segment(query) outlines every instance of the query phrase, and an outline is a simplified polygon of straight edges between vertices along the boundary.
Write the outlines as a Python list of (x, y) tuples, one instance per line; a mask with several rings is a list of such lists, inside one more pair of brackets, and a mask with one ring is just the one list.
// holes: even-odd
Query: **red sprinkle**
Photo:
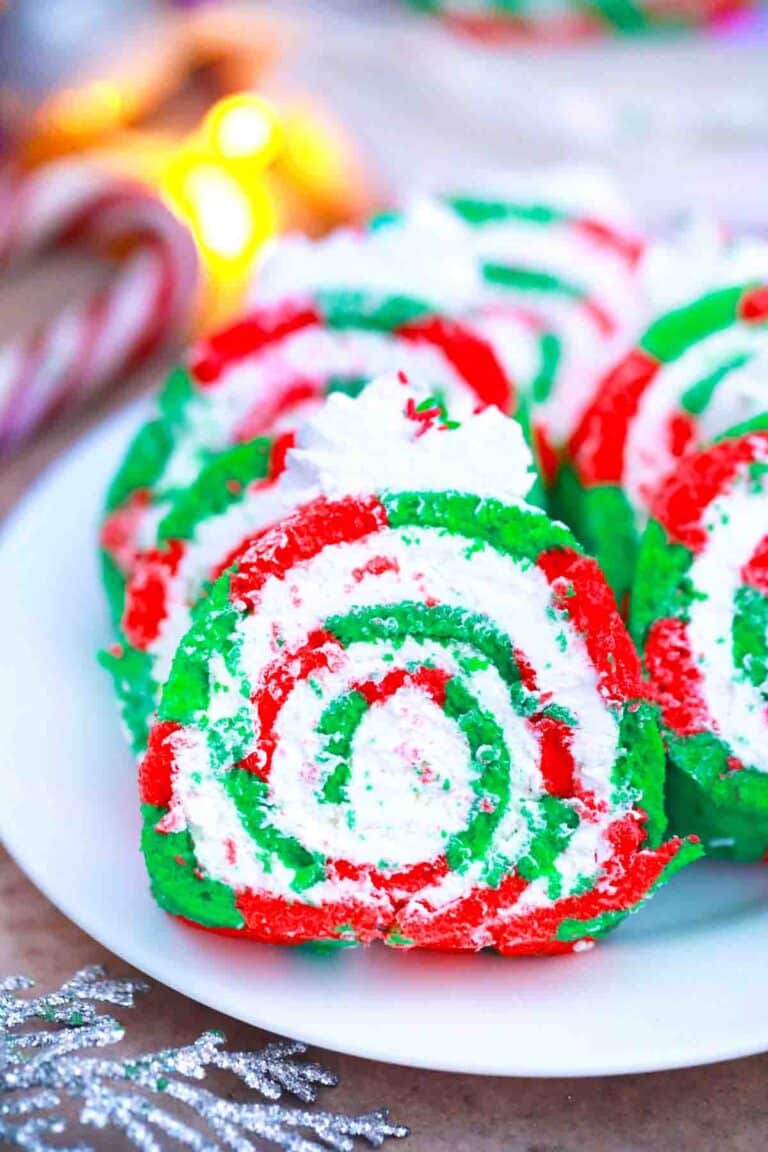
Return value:
[(437, 423), (442, 421), (442, 412), (439, 406), (434, 406), (427, 408), (417, 408), (415, 401), (413, 397), (409, 397), (404, 410), (407, 418), (420, 426), (416, 434), (418, 438), (434, 427)]

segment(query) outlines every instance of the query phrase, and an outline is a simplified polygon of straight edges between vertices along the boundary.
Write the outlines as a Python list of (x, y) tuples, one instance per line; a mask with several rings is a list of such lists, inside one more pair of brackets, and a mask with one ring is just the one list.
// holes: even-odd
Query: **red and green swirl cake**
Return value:
[(331, 283), (354, 298), (400, 286), (400, 290), (431, 301), (435, 311), (467, 316), (485, 333), (517, 383), (519, 397), (533, 412), (534, 438), (541, 467), (550, 478), (557, 469), (557, 455), (619, 343), (638, 332), (644, 313), (644, 289), (636, 270), (644, 245), (627, 221), (622, 201), (611, 185), (593, 173), (571, 170), (505, 180), (495, 191), (457, 193), (440, 199), (417, 198), (402, 210), (379, 215), (365, 233), (340, 230), (320, 243), (293, 236), (276, 244), (254, 287), (254, 299), (265, 300)]
[(300, 483), (304, 496), (295, 510), (247, 541), (201, 605), (176, 654), (140, 773), (144, 822), (143, 847), (155, 896), (165, 910), (203, 927), (269, 942), (369, 943), (530, 954), (580, 950), (614, 926), (699, 850), (692, 842), (664, 838), (663, 752), (653, 706), (646, 700), (639, 660), (596, 563), (584, 554), (569, 531), (524, 500), (533, 478), (520, 427), (491, 408), (458, 424), (446, 421), (439, 406), (420, 404), (393, 379), (374, 384), (356, 400), (334, 396), (311, 425), (279, 484)]
[(715, 443), (685, 458), (655, 496), (650, 520), (642, 540), (632, 602), (632, 628), (642, 654), (653, 697), (659, 704), (669, 763), (667, 795), (670, 820), (677, 831), (698, 834), (709, 854), (740, 860), (762, 860), (768, 851), (768, 415), (764, 414), (728, 433)]
[(202, 342), (192, 353), (187, 366), (172, 373), (159, 399), (159, 415), (144, 426), (130, 447), (109, 492), (107, 513), (101, 532), (104, 572), (118, 638), (104, 660), (112, 671), (132, 745), (139, 753), (145, 746), (148, 725), (177, 642), (188, 627), (190, 613), (201, 593), (242, 539), (274, 518), (274, 481), (280, 473), (293, 431), (328, 395), (338, 392), (354, 395), (383, 370), (407, 371), (426, 384), (428, 394), (460, 415), (492, 404), (509, 415), (518, 411), (515, 387), (490, 344), (471, 324), (428, 315), (412, 300), (383, 297), (362, 302), (332, 292), (255, 311), (243, 320)]
[(645, 307), (643, 286), (636, 272), (644, 246), (635, 231), (626, 224), (622, 207), (612, 188), (588, 174), (565, 173), (546, 179), (516, 180), (496, 195), (466, 193), (447, 197), (443, 202), (463, 228), (478, 265), (484, 299), (514, 304), (536, 318), (542, 332), (546, 332), (544, 366), (525, 390), (530, 399), (534, 437), (547, 476), (552, 480), (557, 469), (557, 456), (594, 391), (595, 384), (618, 346), (637, 333)]
[(589, 550), (596, 556), (621, 602), (632, 585), (638, 542), (656, 492), (676, 466), (681, 457), (725, 431), (728, 427), (765, 411), (768, 406), (768, 284), (759, 280), (717, 288), (659, 317), (647, 330), (635, 347), (620, 359), (607, 376), (569, 442), (570, 466), (562, 471), (559, 483), (559, 506)]

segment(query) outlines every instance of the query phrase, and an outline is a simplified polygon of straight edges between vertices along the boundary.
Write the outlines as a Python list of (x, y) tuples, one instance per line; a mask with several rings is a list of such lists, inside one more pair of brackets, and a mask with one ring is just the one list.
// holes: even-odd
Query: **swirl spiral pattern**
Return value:
[(329, 292), (312, 300), (253, 311), (246, 319), (207, 339), (193, 351), (188, 368), (173, 372), (160, 399), (160, 416), (141, 429), (112, 485), (101, 535), (105, 576), (119, 638), (104, 660), (113, 674), (125, 722), (137, 753), (145, 748), (147, 729), (177, 643), (187, 628), (195, 602), (243, 539), (279, 515), (274, 489), (295, 429), (333, 392), (355, 395), (384, 370), (408, 371), (427, 383), (431, 396), (460, 416), (490, 405), (523, 418), (513, 384), (494, 349), (469, 323), (429, 316), (416, 301), (404, 298), (360, 301)]
[(761, 859), (768, 850), (768, 489), (768, 419), (765, 415), (733, 430), (716, 443), (686, 458), (657, 494), (641, 547), (632, 608), (632, 625), (661, 714), (670, 763), (668, 793), (670, 819), (677, 828), (698, 834), (711, 854), (740, 859)]
[(623, 221), (623, 207), (610, 185), (570, 173), (560, 177), (510, 180), (496, 195), (461, 193), (438, 200), (416, 199), (404, 210), (379, 216), (364, 235), (340, 231), (318, 244), (293, 237), (279, 243), (265, 264), (254, 298), (264, 300), (326, 284), (356, 295), (394, 286), (431, 301), (435, 310), (468, 317), (505, 356), (521, 397), (531, 409), (535, 446), (545, 478), (554, 479), (561, 448), (591, 394), (596, 379), (629, 332), (633, 339), (644, 297), (636, 269), (644, 244)]
[(561, 501), (566, 515), (600, 562), (619, 599), (627, 595), (632, 579), (639, 538), (655, 494), (682, 456), (733, 426), (765, 411), (768, 401), (768, 284), (757, 282), (716, 289), (654, 321), (634, 348), (608, 374), (569, 443), (571, 471), (561, 477)]
[[(614, 222), (615, 206), (610, 188), (581, 190), (578, 184), (568, 193), (568, 180), (563, 181), (565, 189), (539, 181), (496, 197), (464, 194), (447, 198), (442, 205), (460, 226), (465, 242), (475, 259), (481, 286), (472, 315), (485, 314), (498, 344), (505, 337), (512, 339), (522, 313), (540, 332), (540, 352), (535, 372), (519, 378), (531, 411), (531, 429), (539, 467), (549, 486), (556, 484), (562, 449), (590, 399), (597, 380), (625, 341), (634, 337), (644, 306), (644, 292), (636, 270), (644, 245), (628, 227)], [(604, 212), (593, 205), (605, 199)]]
[(156, 897), (167, 910), (207, 927), (273, 941), (321, 940), (470, 949), (492, 946), (507, 954), (564, 951), (586, 946), (636, 907), (665, 876), (696, 853), (694, 845), (663, 840), (662, 751), (653, 712), (643, 697), (639, 661), (595, 563), (581, 553), (568, 530), (532, 507), (459, 492), (386, 490), (333, 499), (318, 497), (248, 543), (216, 585), (176, 656), (141, 772), (145, 851)]

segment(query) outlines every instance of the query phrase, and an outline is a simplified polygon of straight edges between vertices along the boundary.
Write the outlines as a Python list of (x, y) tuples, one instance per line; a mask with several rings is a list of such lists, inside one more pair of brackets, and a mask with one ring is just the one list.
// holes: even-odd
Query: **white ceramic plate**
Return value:
[(107, 678), (95, 662), (95, 652), (108, 638), (95, 554), (95, 528), (103, 490), (140, 413), (136, 407), (97, 431), (45, 477), (8, 525), (0, 546), (0, 737), (3, 751), (0, 784), (0, 829), (9, 850), (47, 896), (97, 940), (159, 981), (242, 1020), (325, 1047), (398, 1063), (476, 1073), (542, 1076), (603, 1074), (658, 1069), (715, 1061), (768, 1049), (768, 1002), (764, 989), (768, 960), (768, 869), (699, 864), (683, 872), (641, 913), (590, 953), (541, 961), (394, 952), (381, 947), (320, 957), (299, 951), (216, 938), (184, 927), (161, 914), (149, 897), (138, 847), (137, 800), (133, 767), (120, 732)]

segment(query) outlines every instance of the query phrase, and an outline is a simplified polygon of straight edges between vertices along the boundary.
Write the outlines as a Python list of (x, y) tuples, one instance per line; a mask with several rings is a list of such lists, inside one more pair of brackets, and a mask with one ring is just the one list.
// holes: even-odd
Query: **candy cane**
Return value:
[(60, 162), (20, 175), (7, 175), (0, 185), (0, 266), (9, 269), (52, 246), (76, 245), (106, 251), (129, 248), (112, 282), (85, 301), (66, 306), (52, 321), (6, 344), (0, 351), (0, 451), (12, 448), (65, 409), (90, 397), (106, 384), (136, 367), (188, 323), (196, 295), (197, 261), (193, 240), (184, 227), (151, 191), (80, 162)]
[(156, 897), (165, 909), (207, 927), (270, 941), (334, 940), (342, 944), (384, 939), (392, 945), (471, 949), (493, 946), (509, 954), (578, 950), (614, 925), (698, 849), (675, 839), (663, 844), (662, 755), (653, 713), (644, 699), (638, 660), (595, 563), (580, 552), (568, 530), (520, 499), (532, 481), (519, 427), (491, 409), (452, 428), (435, 412), (404, 402), (397, 384), (383, 380), (354, 401), (335, 396), (301, 463), (307, 497), (298, 510), (250, 540), (215, 586), (178, 651), (141, 771), (145, 853)]
[(653, 692), (660, 705), (670, 764), (668, 796), (671, 819), (677, 828), (696, 832), (712, 854), (739, 859), (760, 859), (768, 850), (768, 416), (764, 415), (734, 430), (715, 444), (685, 458), (657, 494), (641, 546), (632, 606), (632, 627), (643, 654)]
[(656, 491), (683, 455), (730, 427), (768, 409), (768, 283), (752, 283), (718, 288), (657, 319), (628, 354), (609, 372), (569, 443), (570, 471), (562, 474), (560, 500), (566, 516), (600, 562), (620, 600), (631, 587), (638, 541)]

